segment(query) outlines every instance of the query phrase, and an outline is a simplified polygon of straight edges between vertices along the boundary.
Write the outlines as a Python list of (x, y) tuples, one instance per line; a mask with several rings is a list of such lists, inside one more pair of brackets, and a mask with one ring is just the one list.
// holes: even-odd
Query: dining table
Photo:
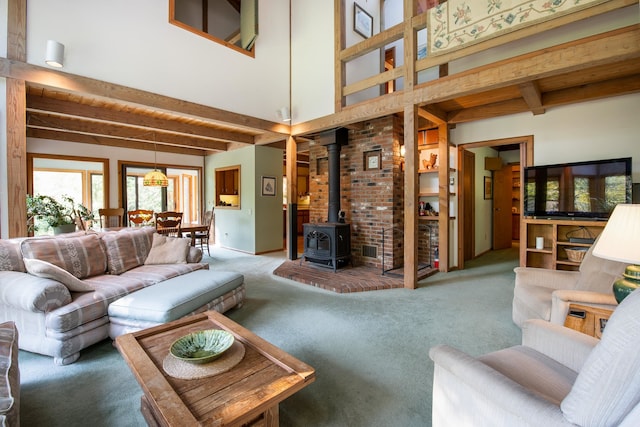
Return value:
[(209, 232), (209, 225), (203, 224), (183, 224), (180, 229), (181, 233), (191, 238), (191, 246), (195, 246), (196, 234), (198, 232)]

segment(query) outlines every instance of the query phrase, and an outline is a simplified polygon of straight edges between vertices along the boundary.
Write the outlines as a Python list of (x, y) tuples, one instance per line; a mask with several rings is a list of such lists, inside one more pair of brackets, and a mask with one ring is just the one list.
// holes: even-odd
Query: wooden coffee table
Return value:
[[(314, 369), (242, 327), (218, 312), (208, 311), (159, 326), (120, 336), (115, 339), (116, 346), (134, 374), (144, 393), (141, 399), (141, 411), (149, 426), (196, 426), (200, 425), (221, 426), (279, 426), (278, 403), (315, 381)], [(192, 332), (206, 329), (223, 329), (233, 333), (236, 339), (245, 346), (245, 355), (241, 362), (228, 371), (214, 376), (188, 380), (175, 378), (166, 374), (163, 369), (163, 360), (168, 354), (170, 345), (178, 338)]]

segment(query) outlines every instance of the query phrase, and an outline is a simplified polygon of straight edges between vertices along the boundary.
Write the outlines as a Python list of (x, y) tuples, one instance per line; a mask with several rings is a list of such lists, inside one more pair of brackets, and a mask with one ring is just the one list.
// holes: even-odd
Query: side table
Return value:
[(597, 338), (600, 338), (608, 320), (612, 313), (612, 310), (592, 306), (577, 304), (570, 304), (569, 309), (564, 326)]

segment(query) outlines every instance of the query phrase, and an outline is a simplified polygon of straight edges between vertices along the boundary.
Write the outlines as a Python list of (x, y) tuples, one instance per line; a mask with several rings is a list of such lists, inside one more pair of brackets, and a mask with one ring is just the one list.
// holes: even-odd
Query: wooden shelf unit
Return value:
[[(523, 223), (523, 233), (520, 245), (520, 266), (534, 267), (561, 270), (578, 270), (580, 262), (570, 261), (567, 256), (565, 248), (583, 247), (588, 248), (593, 244), (589, 243), (570, 242), (570, 237), (585, 238), (595, 238), (603, 231), (607, 221), (564, 220), (524, 218)], [(544, 249), (536, 249), (536, 237), (544, 237)]]

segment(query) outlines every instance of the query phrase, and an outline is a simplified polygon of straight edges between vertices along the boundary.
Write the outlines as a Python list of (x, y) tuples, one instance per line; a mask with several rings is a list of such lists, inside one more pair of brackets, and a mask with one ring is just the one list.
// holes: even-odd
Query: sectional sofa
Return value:
[[(65, 365), (76, 361), (82, 349), (109, 337), (109, 305), (143, 289), (184, 276), (194, 274), (194, 278), (210, 282), (201, 286), (199, 298), (181, 298), (182, 287), (176, 286), (164, 291), (167, 299), (176, 298), (189, 313), (179, 312), (180, 316), (210, 309), (222, 312), (242, 304), (245, 294), (243, 276), (236, 273), (221, 275), (223, 284), (213, 279), (219, 272), (203, 275), (193, 273), (210, 268), (207, 263), (202, 263), (202, 250), (189, 245), (191, 239), (174, 239), (158, 235), (152, 226), (99, 233), (81, 232), (51, 237), (0, 240), (0, 322), (14, 321), (20, 334), (19, 345), (21, 349), (53, 357), (56, 364)], [(175, 307), (168, 307), (172, 314), (176, 316)], [(220, 289), (219, 293), (211, 292), (212, 287)], [(155, 299), (163, 299), (163, 295), (155, 295)]]

